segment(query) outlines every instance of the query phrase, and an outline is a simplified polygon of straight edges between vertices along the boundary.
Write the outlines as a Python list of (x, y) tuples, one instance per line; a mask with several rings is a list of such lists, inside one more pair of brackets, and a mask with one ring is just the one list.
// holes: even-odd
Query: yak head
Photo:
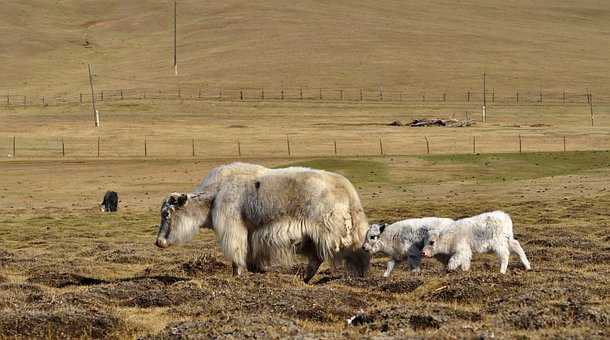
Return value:
[(166, 248), (174, 244), (179, 244), (190, 241), (197, 233), (199, 228), (212, 228), (211, 210), (213, 202), (213, 198), (203, 193), (193, 194), (173, 193), (166, 197), (163, 201), (160, 212), (160, 221), (159, 228), (155, 244), (161, 248)]
[(384, 223), (379, 224), (372, 224), (367, 232), (365, 240), (362, 249), (372, 254), (377, 252), (381, 250), (383, 246), (383, 240), (381, 239), (381, 235), (385, 229), (387, 225), (388, 224)]

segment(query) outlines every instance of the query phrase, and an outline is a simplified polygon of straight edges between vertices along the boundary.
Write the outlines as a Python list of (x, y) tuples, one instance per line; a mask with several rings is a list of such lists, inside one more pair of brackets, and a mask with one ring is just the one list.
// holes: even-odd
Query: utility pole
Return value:
[(88, 68), (90, 84), (91, 89), (92, 103), (93, 114), (94, 122), (95, 127), (99, 127), (100, 123), (99, 114), (96, 109), (95, 90), (94, 92), (93, 80), (91, 70), (91, 66), (92, 65), (88, 64)]
[(484, 73), (483, 76), (483, 100), (482, 113), (482, 117), (483, 123), (486, 123), (486, 73)]
[(176, 76), (178, 75), (177, 56), (177, 3), (178, 2), (174, 1), (174, 62), (174, 71)]

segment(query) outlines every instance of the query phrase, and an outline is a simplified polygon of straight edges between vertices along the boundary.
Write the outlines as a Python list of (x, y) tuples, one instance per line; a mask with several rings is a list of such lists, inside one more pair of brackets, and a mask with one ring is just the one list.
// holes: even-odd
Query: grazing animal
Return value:
[(271, 169), (257, 165), (244, 163), (231, 163), (212, 170), (193, 193), (172, 193), (163, 202), (161, 209), (161, 221), (155, 245), (163, 248), (192, 239), (200, 228), (210, 228), (214, 230), (218, 242), (226, 258), (232, 262), (234, 275), (240, 275), (246, 268), (251, 271), (261, 271), (273, 263), (286, 264), (292, 263), (295, 254), (299, 253), (308, 257), (309, 261), (303, 277), (307, 283), (315, 274), (323, 261), (342, 259), (353, 273), (363, 275), (367, 273), (370, 256), (361, 249), (368, 226), (358, 194), (351, 183), (343, 176), (325, 171), (299, 167)]
[(118, 209), (118, 201), (119, 203), (118, 194), (114, 191), (107, 191), (104, 196), (102, 203), (100, 205), (102, 213), (103, 212), (116, 212)]
[(456, 221), (448, 228), (430, 232), (425, 246), (422, 251), (423, 255), (429, 257), (439, 254), (451, 254), (447, 269), (451, 271), (460, 267), (465, 271), (469, 270), (473, 252), (481, 253), (490, 252), (495, 252), (500, 260), (500, 273), (505, 274), (507, 269), (510, 252), (516, 253), (527, 270), (532, 268), (519, 242), (514, 239), (512, 221), (509, 215), (501, 211), (494, 211)]
[[(420, 272), (421, 256), (421, 252), (430, 230), (437, 230), (445, 228), (455, 221), (448, 218), (425, 217), (421, 218), (408, 219), (394, 223), (390, 225), (384, 224), (373, 224), (368, 230), (364, 244), (363, 249), (371, 254), (381, 252), (391, 257), (387, 264), (387, 268), (383, 275), (385, 277), (389, 277), (398, 261), (399, 262), (406, 259), (410, 269), (414, 272)], [(446, 264), (447, 257), (439, 255), (437, 259)]]

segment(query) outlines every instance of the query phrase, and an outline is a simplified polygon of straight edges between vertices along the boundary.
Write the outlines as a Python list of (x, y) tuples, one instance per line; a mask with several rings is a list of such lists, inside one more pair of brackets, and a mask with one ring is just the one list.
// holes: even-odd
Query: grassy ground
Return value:
[[(470, 272), (445, 273), (435, 261), (424, 261), (422, 273), (412, 274), (400, 265), (389, 280), (381, 277), (385, 264), (383, 256), (376, 257), (368, 278), (352, 279), (325, 266), (309, 286), (298, 280), (298, 266), (233, 278), (210, 232), (202, 232), (191, 244), (162, 251), (153, 246), (160, 201), (169, 191), (188, 190), (218, 161), (185, 160), (47, 161), (4, 162), (0, 198), (0, 336), (76, 337), (80, 336), (165, 338), (184, 335), (211, 337), (338, 337), (411, 336), (431, 338), (480, 337), (557, 337), (602, 338), (610, 336), (610, 266), (610, 220), (606, 212), (610, 199), (610, 152), (577, 152), (562, 154), (545, 153), (343, 159), (279, 160), (258, 160), (267, 166), (304, 165), (340, 172), (350, 178), (358, 188), (370, 221), (389, 221), (423, 215), (459, 217), (499, 208), (513, 215), (516, 234), (532, 263), (533, 271), (525, 272), (515, 257), (511, 258), (508, 275), (499, 275), (497, 259), (489, 255), (476, 255)], [(121, 196), (121, 211), (116, 214), (97, 213), (97, 204), (106, 189), (116, 189)], [(345, 320), (357, 315), (353, 326)], [(122, 176), (104, 176), (112, 172)]]
[[(489, 107), (487, 123), (480, 123), (480, 107), (455, 105), (423, 104), (286, 103), (272, 102), (255, 103), (221, 102), (136, 101), (132, 102), (109, 102), (99, 105), (102, 124), (100, 128), (93, 128), (89, 106), (85, 105), (39, 108), (0, 108), (0, 117), (5, 124), (0, 125), (0, 157), (12, 156), (13, 137), (16, 138), (16, 156), (22, 158), (55, 158), (62, 155), (62, 140), (67, 158), (97, 157), (97, 144), (100, 137), (100, 156), (105, 157), (143, 157), (146, 139), (148, 157), (191, 157), (194, 148), (197, 158), (224, 158), (238, 156), (238, 149), (244, 157), (287, 157), (286, 138), (290, 139), (292, 157), (334, 156), (334, 142), (337, 142), (337, 154), (342, 156), (375, 155), (380, 153), (379, 139), (383, 141), (384, 154), (425, 154), (427, 137), (431, 154), (468, 153), (473, 152), (473, 138), (476, 138), (476, 152), (515, 152), (519, 150), (518, 135), (522, 135), (522, 151), (563, 151), (563, 137), (567, 135), (566, 150), (605, 150), (610, 148), (610, 111), (607, 106), (596, 106), (595, 127), (590, 127), (589, 109), (583, 105), (562, 107), (546, 106)], [(463, 119), (467, 116), (478, 121), (475, 126), (467, 128), (416, 128), (389, 126), (395, 119), (407, 123), (416, 118), (452, 118)]]

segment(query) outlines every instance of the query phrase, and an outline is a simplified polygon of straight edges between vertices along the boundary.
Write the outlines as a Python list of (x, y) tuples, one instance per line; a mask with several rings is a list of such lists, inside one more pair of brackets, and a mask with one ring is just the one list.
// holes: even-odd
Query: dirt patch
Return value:
[(524, 296), (516, 299), (506, 307), (500, 309), (498, 315), (498, 320), (506, 326), (524, 330), (534, 330), (547, 328), (572, 326), (589, 325), (602, 329), (610, 326), (610, 315), (606, 306), (606, 311), (601, 306), (597, 306), (584, 300), (567, 298), (567, 301), (557, 302), (549, 302)]
[(31, 283), (42, 284), (51, 287), (57, 288), (61, 288), (69, 286), (85, 286), (101, 284), (106, 282), (106, 281), (94, 278), (82, 276), (77, 274), (71, 273), (40, 273), (33, 276), (27, 279), (26, 282)]
[(218, 272), (227, 270), (229, 267), (222, 262), (217, 260), (217, 257), (210, 254), (204, 253), (205, 254), (198, 255), (191, 258), (185, 263), (182, 266), (183, 271), (187, 274), (191, 276), (196, 276), (207, 275)]
[(11, 309), (4, 309), (0, 315), (0, 332), (3, 337), (58, 338), (66, 339), (75, 338), (106, 338), (118, 332), (124, 327), (123, 323), (118, 317), (107, 311), (95, 308), (83, 308), (75, 306), (66, 306), (49, 310), (40, 309), (35, 306), (25, 308)]
[(270, 318), (254, 314), (230, 314), (221, 313), (211, 316), (203, 320), (173, 323), (167, 326), (163, 331), (156, 335), (148, 337), (150, 339), (158, 339), (199, 338), (206, 339), (210, 338), (219, 339), (242, 339), (246, 338), (259, 339), (274, 339), (299, 336), (305, 338), (318, 338), (304, 333), (295, 321), (276, 316)]
[(393, 293), (409, 293), (413, 291), (423, 284), (424, 282), (419, 279), (414, 278), (412, 279), (404, 280), (383, 284), (379, 287), (381, 291)]
[(138, 264), (142, 263), (147, 262), (147, 258), (138, 254), (135, 249), (131, 248), (121, 248), (108, 251), (98, 256), (99, 259), (107, 262), (127, 264)]
[(458, 272), (452, 273), (448, 279), (438, 288), (426, 293), (424, 296), (426, 300), (435, 301), (461, 303), (472, 303), (486, 301), (502, 295), (508, 289), (515, 289), (522, 286), (521, 279), (514, 274), (509, 276), (496, 273), (489, 270), (474, 272)]
[(182, 279), (173, 281), (163, 277), (151, 277), (108, 283), (91, 288), (90, 292), (104, 296), (109, 299), (115, 304), (122, 306), (147, 308), (152, 307), (162, 307), (179, 305), (191, 301), (202, 301), (208, 298), (209, 292), (200, 288), (192, 282), (187, 282)]
[(430, 329), (431, 328), (438, 329), (444, 320), (438, 318), (434, 316), (428, 315), (419, 315), (415, 314), (417, 315), (412, 315), (409, 319), (409, 323), (414, 330)]
[(0, 285), (0, 308), (15, 307), (21, 304), (34, 302), (43, 300), (45, 295), (40, 287), (34, 285), (17, 283), (4, 283)]
[(0, 249), (0, 267), (4, 266), (13, 261), (13, 254), (7, 251)]

